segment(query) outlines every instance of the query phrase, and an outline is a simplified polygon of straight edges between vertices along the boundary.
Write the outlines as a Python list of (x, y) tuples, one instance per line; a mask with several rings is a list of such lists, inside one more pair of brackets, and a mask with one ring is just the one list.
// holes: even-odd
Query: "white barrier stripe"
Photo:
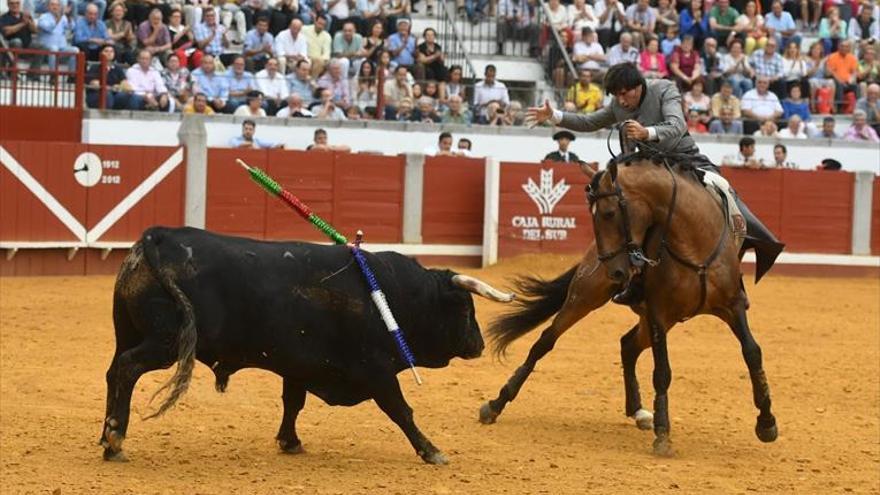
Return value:
[(388, 330), (393, 332), (399, 330), (398, 325), (385, 298), (384, 293), (380, 290), (371, 292), (371, 297), (374, 303), (378, 308)]
[(86, 229), (80, 222), (19, 163), (4, 147), (0, 146), (0, 162), (58, 218), (74, 235), (78, 239), (84, 242), (87, 238)]

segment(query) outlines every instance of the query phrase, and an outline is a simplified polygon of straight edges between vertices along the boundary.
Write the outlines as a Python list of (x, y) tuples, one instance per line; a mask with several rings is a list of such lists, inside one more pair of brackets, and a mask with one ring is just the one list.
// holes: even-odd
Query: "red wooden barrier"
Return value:
[(875, 177), (873, 184), (873, 189), (872, 200), (873, 204), (872, 209), (871, 246), (871, 253), (875, 255), (880, 255), (880, 177)]
[(843, 172), (818, 172), (786, 170), (783, 175), (782, 218), (782, 229), (776, 233), (786, 243), (788, 252), (847, 254), (852, 253), (852, 237), (854, 174)]
[(437, 156), (439, 157), (426, 157), (424, 167), (422, 213), (422, 239), (424, 243), (482, 245), (485, 184), (485, 160), (455, 157)]
[(772, 231), (779, 235), (782, 227), (783, 170), (757, 170), (723, 167), (722, 174), (731, 184), (753, 213)]
[(541, 164), (521, 163), (501, 163), (500, 182), (499, 234), (498, 254), (500, 258), (535, 252), (572, 253), (585, 251), (592, 241), (592, 220), (585, 202), (584, 188), (588, 181), (576, 165), (546, 162)]

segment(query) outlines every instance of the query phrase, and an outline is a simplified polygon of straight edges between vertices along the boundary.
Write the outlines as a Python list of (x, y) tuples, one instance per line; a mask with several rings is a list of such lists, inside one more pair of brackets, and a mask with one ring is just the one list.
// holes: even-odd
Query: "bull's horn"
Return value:
[(515, 297), (515, 293), (509, 293), (503, 292), (476, 278), (460, 274), (452, 277), (452, 283), (457, 286), (462, 288), (470, 292), (494, 301), (507, 303), (512, 301)]

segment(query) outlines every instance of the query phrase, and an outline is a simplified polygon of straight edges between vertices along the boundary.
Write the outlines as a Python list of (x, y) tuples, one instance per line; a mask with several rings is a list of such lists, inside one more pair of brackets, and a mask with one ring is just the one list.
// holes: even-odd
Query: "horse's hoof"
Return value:
[(110, 426), (105, 428), (105, 436), (104, 434), (105, 443), (102, 443), (106, 448), (115, 452), (120, 452), (122, 449), (122, 445), (124, 438), (118, 431), (112, 430)]
[(302, 454), (306, 453), (301, 442), (289, 442), (285, 440), (280, 440), (278, 441), (280, 449), (283, 453), (293, 455)]
[(755, 431), (756, 435), (761, 442), (768, 443), (773, 442), (777, 439), (778, 435), (778, 430), (774, 420), (774, 422), (771, 426), (762, 426), (760, 421), (756, 424)]
[(437, 451), (430, 454), (428, 454), (422, 457), (425, 462), (429, 464), (436, 465), (445, 465), (449, 463), (449, 462), (445, 455), (441, 451)]
[(675, 454), (671, 441), (666, 437), (662, 437), (654, 439), (653, 448), (653, 452), (655, 456), (669, 458), (674, 456)]
[(129, 460), (125, 454), (121, 451), (115, 451), (109, 448), (106, 448), (103, 453), (103, 460), (111, 462), (128, 462)]
[(480, 423), (485, 424), (494, 424), (499, 414), (492, 409), (491, 405), (488, 402), (481, 406), (479, 413), (479, 419)]
[(637, 427), (641, 430), (653, 430), (653, 414), (645, 409), (640, 409), (636, 411), (633, 417), (635, 421)]

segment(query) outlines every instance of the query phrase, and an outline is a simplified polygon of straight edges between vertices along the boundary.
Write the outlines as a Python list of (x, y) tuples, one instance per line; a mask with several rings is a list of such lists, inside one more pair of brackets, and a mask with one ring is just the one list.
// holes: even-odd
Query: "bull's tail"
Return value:
[(577, 265), (553, 280), (544, 280), (536, 277), (526, 276), (517, 278), (515, 282), (518, 293), (526, 297), (518, 298), (513, 302), (520, 307), (514, 311), (504, 314), (493, 322), (488, 331), (496, 356), (503, 356), (508, 346), (514, 341), (527, 333), (560, 310), (565, 301), (570, 283), (576, 273)]
[(159, 245), (162, 241), (163, 232), (152, 229), (146, 232), (142, 240), (143, 250), (150, 271), (160, 284), (176, 302), (183, 319), (178, 335), (177, 346), (176, 369), (172, 377), (159, 388), (151, 397), (150, 402), (166, 390), (170, 390), (156, 411), (144, 417), (145, 420), (160, 416), (173, 406), (188, 389), (194, 368), (197, 337), (194, 308), (190, 300), (174, 280), (174, 274), (173, 270), (161, 268), (159, 257)]

